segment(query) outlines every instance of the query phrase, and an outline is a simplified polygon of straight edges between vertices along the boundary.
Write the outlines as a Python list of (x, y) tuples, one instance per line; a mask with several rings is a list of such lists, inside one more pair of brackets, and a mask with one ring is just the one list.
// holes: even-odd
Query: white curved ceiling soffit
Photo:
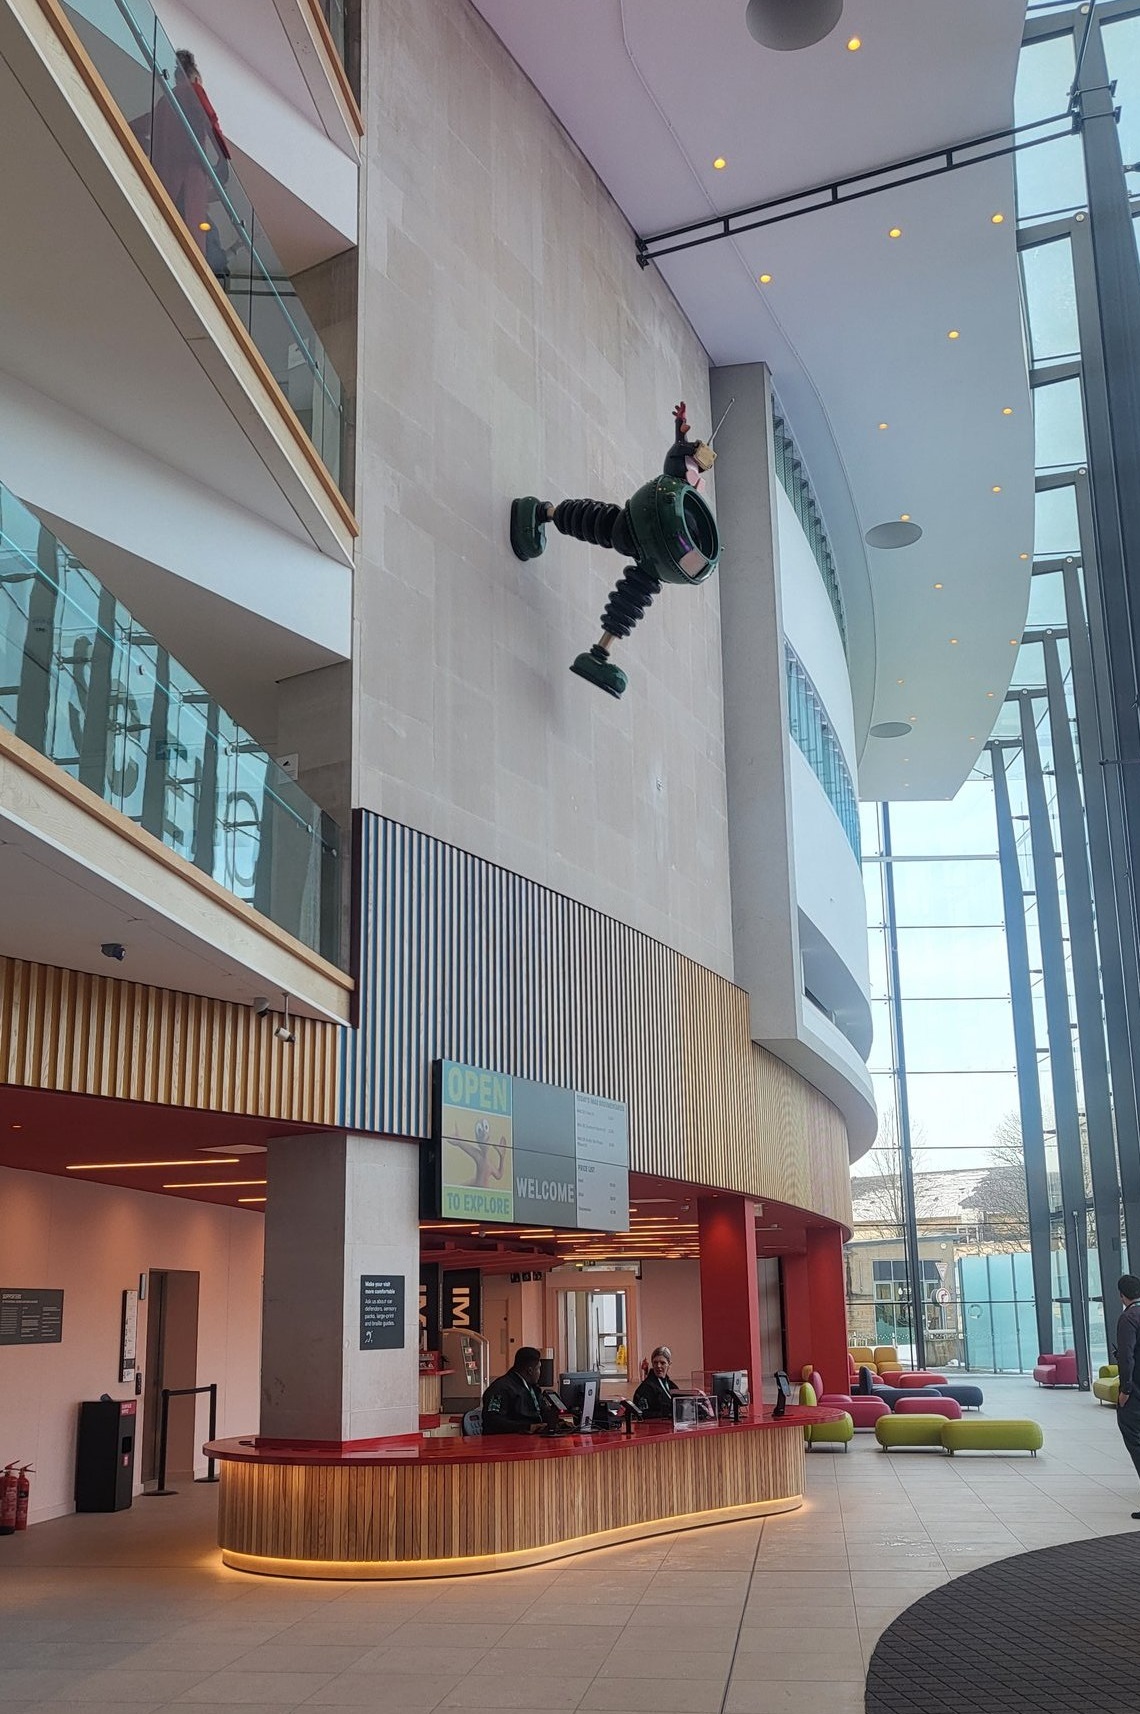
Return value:
[[(767, 362), (825, 516), (844, 587), (864, 799), (950, 797), (967, 776), (1001, 706), (1027, 607), (1033, 520), (1033, 442), (1016, 266), (1012, 159), (1007, 156), (668, 257), (658, 265), (715, 364)], [(647, 236), (1009, 127), (1025, 0), (847, 0), (840, 26), (824, 41), (793, 54), (766, 50), (747, 34), (744, 0), (709, 0), (696, 12), (679, 0), (473, 0), (477, 8), (583, 151), (639, 236)], [(922, 540), (900, 551), (868, 547), (864, 532), (905, 513), (922, 526)], [(904, 738), (872, 738), (870, 727), (889, 722), (912, 729)]]

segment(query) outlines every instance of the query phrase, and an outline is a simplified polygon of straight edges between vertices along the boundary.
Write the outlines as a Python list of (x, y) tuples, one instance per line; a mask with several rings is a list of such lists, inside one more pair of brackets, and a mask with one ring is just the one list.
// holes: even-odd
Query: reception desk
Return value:
[(638, 1538), (796, 1509), (802, 1502), (805, 1458), (803, 1426), (841, 1415), (831, 1408), (791, 1409), (779, 1421), (763, 1410), (736, 1422), (675, 1431), (663, 1423), (637, 1424), (633, 1433), (562, 1437), (492, 1436), (459, 1440), (393, 1439), (337, 1446), (252, 1439), (214, 1440), (205, 1449), (220, 1465), (219, 1539), (224, 1564), (255, 1573), (313, 1578), (370, 1579), (451, 1576), (516, 1568)]

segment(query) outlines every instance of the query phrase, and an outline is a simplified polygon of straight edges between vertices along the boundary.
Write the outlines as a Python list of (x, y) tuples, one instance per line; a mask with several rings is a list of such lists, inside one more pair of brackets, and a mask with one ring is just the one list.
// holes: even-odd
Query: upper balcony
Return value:
[[(227, 163), (204, 106), (147, 0), (5, 0), (0, 7), (0, 151), (20, 167), (0, 180), (0, 222), (22, 239), (0, 249), (0, 392), (21, 392), (24, 417), (56, 417), (84, 435), (92, 459), (113, 455), (130, 470), (131, 493), (112, 493), (120, 516), (132, 517), (140, 482), (178, 486), (200, 518), (208, 512), (277, 540), (291, 560), (310, 559), (314, 608), (327, 608), (320, 581), (336, 581), (337, 630), (345, 633), (356, 522), (344, 492), (351, 488), (351, 402), (342, 381), (355, 378), (356, 189), (360, 162), (348, 136), (329, 137), (298, 70), (286, 77), (291, 46), (282, 27), (265, 52), (284, 94), (188, 12), (185, 38), (215, 66), (237, 135)], [(109, 535), (69, 503), (76, 486), (4, 406), (0, 422), (4, 474), (42, 513)], [(161, 526), (143, 555), (161, 563)]]
[(127, 975), (154, 985), (247, 1000), (257, 991), (287, 990), (303, 1011), (344, 1018), (350, 984), (338, 969), (342, 835), (336, 825), (21, 501), (0, 485), (0, 881), (5, 906), (2, 951), (31, 961), (106, 972), (101, 945), (123, 943), (132, 953)]
[(348, 489), (344, 387), (238, 175), (200, 82), (189, 76), (147, 0), (61, 0), (62, 8), (87, 53), (280, 388), (343, 493)]

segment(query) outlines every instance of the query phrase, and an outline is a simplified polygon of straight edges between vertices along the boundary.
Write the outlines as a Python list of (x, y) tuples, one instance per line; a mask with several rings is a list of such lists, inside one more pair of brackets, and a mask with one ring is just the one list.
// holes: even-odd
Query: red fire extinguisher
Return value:
[(35, 1467), (26, 1464), (19, 1471), (16, 1490), (15, 1531), (27, 1531), (30, 1496), (30, 1482), (29, 1475)]
[(2, 1489), (0, 1487), (0, 1535), (9, 1535), (15, 1532), (16, 1525), (18, 1475), (16, 1463), (11, 1463), (4, 1468)]

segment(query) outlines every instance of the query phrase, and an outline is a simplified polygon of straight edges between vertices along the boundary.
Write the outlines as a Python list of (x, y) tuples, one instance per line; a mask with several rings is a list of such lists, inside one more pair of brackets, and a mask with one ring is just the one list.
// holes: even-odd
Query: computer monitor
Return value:
[(576, 1372), (562, 1373), (559, 1378), (559, 1394), (566, 1408), (575, 1418), (581, 1427), (588, 1428), (591, 1424), (601, 1383), (600, 1372)]
[(709, 1390), (715, 1399), (736, 1397), (741, 1404), (746, 1406), (749, 1402), (749, 1380), (747, 1371), (736, 1370), (732, 1371), (717, 1371), (710, 1373)]
[(788, 1402), (792, 1394), (791, 1384), (786, 1371), (775, 1371), (775, 1379), (777, 1390), (777, 1396), (773, 1413), (774, 1418), (779, 1418), (785, 1415)]

